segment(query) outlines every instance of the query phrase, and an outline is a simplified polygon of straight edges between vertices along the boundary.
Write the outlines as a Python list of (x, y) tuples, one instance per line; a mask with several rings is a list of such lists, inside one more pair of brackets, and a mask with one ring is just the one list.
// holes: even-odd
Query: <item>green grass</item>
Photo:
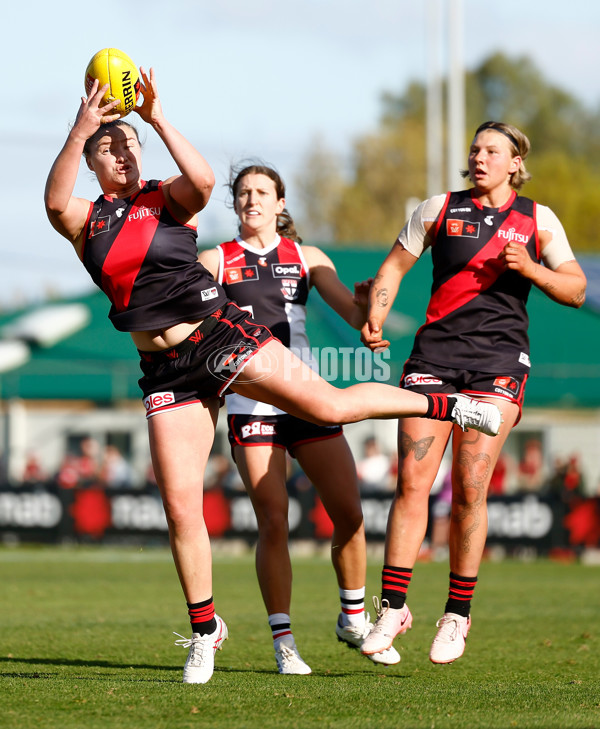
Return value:
[[(575, 564), (502, 562), (483, 564), (474, 604), (473, 625), (464, 658), (450, 666), (433, 666), (428, 659), (429, 644), (446, 597), (448, 565), (417, 564), (409, 597), (415, 627), (396, 643), (403, 657), (399, 666), (380, 668), (336, 641), (333, 629), (339, 606), (332, 566), (323, 558), (295, 558), (292, 618), (295, 635), (303, 656), (313, 670), (311, 677), (277, 675), (269, 631), (257, 585), (252, 557), (215, 557), (214, 575), (216, 608), (229, 625), (230, 638), (217, 656), (215, 674), (207, 686), (182, 685), (180, 676), (187, 651), (173, 645), (172, 631), (189, 633), (185, 605), (169, 555), (165, 550), (20, 548), (0, 551), (0, 725), (5, 729), (148, 729), (200, 727), (223, 728), (352, 728), (560, 729), (600, 727), (600, 568)], [(379, 562), (369, 565), (367, 592), (379, 594)]]

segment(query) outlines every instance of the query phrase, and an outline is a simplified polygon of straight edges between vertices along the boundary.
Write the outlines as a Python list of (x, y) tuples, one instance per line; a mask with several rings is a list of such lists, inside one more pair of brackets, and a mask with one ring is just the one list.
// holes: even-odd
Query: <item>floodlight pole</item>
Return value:
[(465, 94), (463, 48), (463, 0), (448, 0), (448, 52), (449, 56), (447, 94), (448, 114), (447, 159), (447, 186), (449, 190), (464, 190), (465, 184), (460, 172), (465, 166)]
[(441, 0), (427, 0), (425, 24), (427, 67), (426, 118), (427, 198), (443, 192), (443, 178), (442, 174), (443, 156), (442, 86), (441, 75), (442, 19), (442, 7)]

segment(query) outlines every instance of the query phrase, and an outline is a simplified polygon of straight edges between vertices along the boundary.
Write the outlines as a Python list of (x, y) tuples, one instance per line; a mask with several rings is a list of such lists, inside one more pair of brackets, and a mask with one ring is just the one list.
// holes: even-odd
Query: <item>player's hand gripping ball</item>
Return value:
[(116, 48), (105, 48), (95, 54), (88, 64), (85, 75), (85, 90), (88, 96), (95, 79), (99, 79), (99, 88), (108, 83), (109, 87), (103, 98), (101, 106), (117, 99), (121, 102), (111, 113), (119, 113), (122, 119), (135, 108), (140, 92), (140, 82), (138, 70), (132, 60), (128, 55)]

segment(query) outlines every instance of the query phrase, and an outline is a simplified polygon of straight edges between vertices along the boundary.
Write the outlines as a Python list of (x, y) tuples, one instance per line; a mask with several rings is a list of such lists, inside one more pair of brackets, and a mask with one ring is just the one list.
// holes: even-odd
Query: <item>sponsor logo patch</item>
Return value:
[(148, 414), (151, 414), (158, 411), (163, 408), (168, 407), (175, 404), (175, 397), (173, 391), (164, 391), (166, 392), (153, 393), (143, 399), (143, 403)]
[(255, 280), (259, 279), (257, 266), (245, 266), (225, 269), (225, 280), (227, 284), (233, 284), (249, 280)]
[(448, 236), (454, 236), (478, 238), (479, 236), (479, 223), (455, 219), (448, 219), (446, 222), (446, 231)]
[(290, 278), (301, 279), (301, 264), (288, 264), (272, 263), (272, 273), (275, 278)]
[(430, 374), (418, 373), (410, 373), (404, 378), (403, 383), (406, 387), (411, 387), (421, 385), (441, 385), (443, 384), (442, 380)]
[(102, 216), (91, 222), (90, 230), (90, 237), (93, 237), (99, 234), (109, 231), (110, 227), (110, 216)]
[(153, 207), (141, 206), (128, 215), (128, 221), (141, 220), (150, 217), (159, 218), (162, 212), (162, 208), (158, 206)]
[(207, 301), (218, 297), (218, 292), (216, 287), (211, 287), (210, 289), (206, 289), (201, 291), (201, 297), (203, 301)]
[(242, 426), (241, 431), (241, 436), (243, 439), (254, 436), (271, 436), (275, 434), (275, 425), (258, 421)]
[(520, 389), (520, 385), (519, 381), (512, 377), (508, 376), (501, 376), (494, 379), (493, 386), (497, 392), (505, 392), (514, 397), (518, 396)]
[(529, 236), (516, 232), (514, 226), (506, 230), (501, 228), (498, 231), (498, 236), (505, 239), (510, 242), (514, 241), (522, 244), (526, 244), (529, 240)]
[(528, 367), (532, 366), (531, 365), (530, 359), (528, 354), (522, 352), (519, 356), (519, 363), (524, 364)]

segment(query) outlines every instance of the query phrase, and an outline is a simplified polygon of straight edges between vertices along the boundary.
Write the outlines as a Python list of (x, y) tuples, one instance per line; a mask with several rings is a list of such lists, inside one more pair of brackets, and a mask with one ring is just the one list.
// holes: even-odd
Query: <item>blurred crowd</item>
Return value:
[[(156, 483), (149, 461), (145, 473), (137, 473), (127, 456), (114, 443), (101, 444), (92, 437), (84, 437), (64, 455), (57, 470), (53, 472), (46, 469), (34, 451), (27, 457), (20, 486), (52, 482), (62, 489), (94, 486), (109, 489), (142, 488)], [(490, 483), (490, 496), (534, 493), (538, 495), (567, 501), (574, 496), (600, 496), (600, 484), (590, 492), (587, 488), (577, 453), (551, 458), (544, 451), (542, 440), (533, 437), (522, 442), (520, 458), (516, 458), (505, 452), (501, 453)], [(387, 452), (373, 435), (363, 440), (361, 453), (357, 454), (356, 465), (362, 495), (393, 493), (396, 487), (398, 468), (398, 456), (396, 452)], [(215, 452), (210, 458), (206, 474), (206, 487), (243, 491), (243, 485), (229, 454)], [(447, 511), (451, 496), (450, 476), (447, 470), (447, 464), (443, 464), (431, 494), (439, 503), (437, 513)], [(310, 486), (296, 464), (290, 458), (289, 475), (290, 488), (304, 490)], [(2, 457), (0, 455), (0, 484), (8, 484)]]

